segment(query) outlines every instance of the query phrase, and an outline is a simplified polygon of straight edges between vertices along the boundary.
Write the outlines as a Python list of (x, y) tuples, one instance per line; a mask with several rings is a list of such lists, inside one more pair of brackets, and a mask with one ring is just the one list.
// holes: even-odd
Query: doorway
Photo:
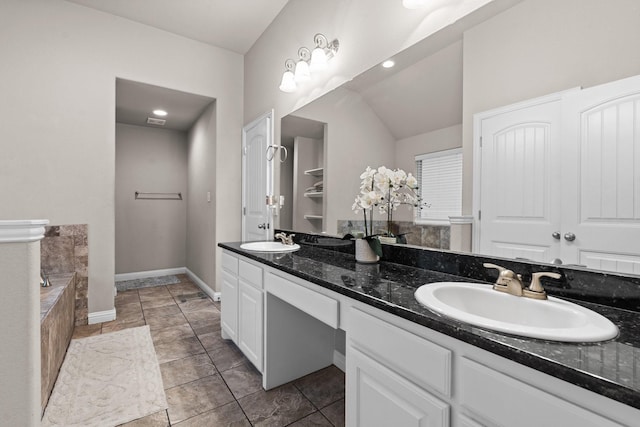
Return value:
[[(116, 121), (115, 252), (116, 281), (181, 273), (191, 270), (196, 276), (205, 277), (205, 268), (213, 268), (213, 255), (209, 256), (209, 262), (202, 262), (203, 255), (214, 253), (215, 232), (213, 207), (216, 130), (216, 104), (213, 98), (123, 79), (116, 79)], [(166, 110), (166, 115), (158, 114), (158, 109)]]

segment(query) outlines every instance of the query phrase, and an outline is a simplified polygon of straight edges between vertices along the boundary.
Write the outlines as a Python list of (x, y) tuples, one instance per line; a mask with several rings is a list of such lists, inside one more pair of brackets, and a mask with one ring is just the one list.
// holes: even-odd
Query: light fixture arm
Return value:
[(325, 50), (328, 59), (334, 56), (338, 51), (339, 47), (339, 43), (338, 39), (334, 39), (333, 41), (329, 42), (326, 36), (321, 33), (319, 33), (314, 36), (314, 41), (316, 48), (321, 48)]

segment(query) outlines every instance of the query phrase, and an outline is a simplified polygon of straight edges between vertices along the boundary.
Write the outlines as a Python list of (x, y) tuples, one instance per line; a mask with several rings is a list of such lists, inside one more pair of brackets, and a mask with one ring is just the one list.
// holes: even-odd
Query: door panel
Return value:
[(269, 240), (271, 231), (268, 227), (270, 223), (270, 213), (266, 201), (266, 196), (273, 194), (273, 176), (272, 165), (266, 156), (267, 147), (272, 144), (273, 134), (272, 123), (273, 111), (248, 125), (243, 128), (243, 232), (242, 241)]
[(504, 257), (519, 257), (542, 262), (549, 262), (559, 256), (559, 243), (551, 235), (559, 229), (559, 159), (558, 137), (560, 118), (560, 101), (555, 100), (509, 111), (483, 119), (481, 123), (481, 153), (480, 240), (479, 253)]
[(562, 206), (563, 226), (562, 234), (572, 233), (576, 236), (574, 241), (561, 240), (564, 256), (570, 262), (579, 263), (591, 268), (638, 274), (640, 267), (640, 251), (638, 247), (640, 236), (640, 76), (605, 84), (568, 95), (563, 101), (564, 135), (563, 158), (568, 159), (563, 169), (563, 202)]

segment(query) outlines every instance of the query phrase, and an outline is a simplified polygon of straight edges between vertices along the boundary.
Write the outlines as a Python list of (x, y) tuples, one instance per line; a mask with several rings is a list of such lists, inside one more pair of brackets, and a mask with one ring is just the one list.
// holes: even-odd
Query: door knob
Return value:
[(576, 237), (574, 233), (568, 232), (564, 234), (564, 238), (565, 240), (570, 242), (574, 241)]
[(552, 233), (552, 237), (555, 239), (560, 240), (561, 238), (561, 233), (558, 231), (556, 231)]

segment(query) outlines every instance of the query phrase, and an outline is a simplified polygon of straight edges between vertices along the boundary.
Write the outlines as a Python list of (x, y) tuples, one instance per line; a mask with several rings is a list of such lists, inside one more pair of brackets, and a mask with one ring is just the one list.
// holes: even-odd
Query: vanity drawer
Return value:
[(251, 264), (241, 259), (240, 258), (238, 265), (239, 277), (250, 284), (262, 290), (263, 280), (262, 273), (263, 271), (261, 267)]
[(322, 294), (309, 289), (292, 281), (269, 272), (265, 278), (265, 285), (266, 291), (330, 326), (334, 328), (338, 328), (338, 309), (338, 301)]
[(525, 427), (535, 427), (544, 425), (594, 427), (621, 427), (621, 425), (583, 408), (529, 384), (467, 358), (463, 357), (460, 364), (460, 402), (463, 407), (487, 421), (492, 425), (501, 425)]
[(449, 397), (451, 393), (451, 386), (452, 352), (448, 349), (353, 307), (349, 312), (349, 328), (347, 332), (350, 345), (367, 354), (413, 382)]
[(221, 258), (222, 268), (226, 270), (230, 273), (234, 275), (238, 275), (238, 258), (235, 256), (223, 251)]

